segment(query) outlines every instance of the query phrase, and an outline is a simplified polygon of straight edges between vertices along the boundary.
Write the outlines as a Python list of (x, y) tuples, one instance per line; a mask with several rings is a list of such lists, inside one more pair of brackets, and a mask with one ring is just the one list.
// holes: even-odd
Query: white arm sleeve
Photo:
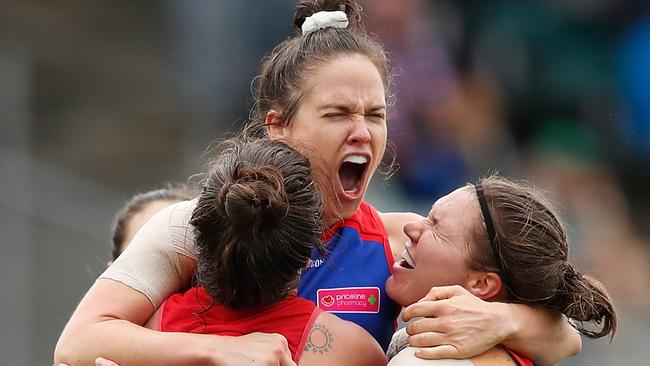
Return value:
[(183, 255), (196, 260), (197, 256), (192, 228), (189, 222), (197, 201), (193, 200), (174, 204), (160, 211), (144, 224), (142, 228), (138, 231), (127, 248), (107, 270), (98, 277), (118, 281), (144, 294), (156, 308), (170, 295), (180, 290), (190, 282), (191, 278), (182, 271), (179, 256)]

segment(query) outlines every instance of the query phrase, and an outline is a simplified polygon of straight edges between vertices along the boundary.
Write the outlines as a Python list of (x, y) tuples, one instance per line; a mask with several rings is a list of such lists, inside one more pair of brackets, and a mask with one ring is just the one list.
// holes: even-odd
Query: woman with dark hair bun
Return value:
[[(400, 261), (395, 263), (393, 274), (387, 282), (388, 295), (406, 308), (403, 313), (404, 320), (409, 321), (415, 308), (429, 305), (418, 300), (446, 298), (454, 294), (458, 296), (473, 295), (484, 300), (526, 304), (563, 314), (572, 321), (572, 326), (580, 333), (590, 338), (598, 338), (610, 335), (613, 339), (617, 326), (617, 316), (612, 302), (603, 285), (593, 278), (578, 272), (568, 260), (568, 241), (566, 233), (551, 204), (544, 196), (530, 187), (498, 176), (492, 176), (458, 189), (435, 202), (427, 218), (405, 225), (405, 231), (409, 239)], [(443, 360), (423, 360), (415, 357), (416, 348), (406, 348), (406, 331), (413, 333), (412, 325), (394, 336), (388, 356), (393, 357), (389, 366), (410, 365), (447, 365)], [(529, 360), (504, 347), (497, 347), (484, 354), (467, 359), (457, 365), (478, 365), (493, 366), (518, 364), (522, 366), (533, 365)], [(587, 328), (583, 322), (593, 323)]]
[(294, 362), (300, 365), (383, 365), (386, 361), (383, 351), (374, 339), (360, 326), (324, 312), (312, 302), (296, 295), (300, 271), (307, 265), (313, 249), (323, 250), (322, 235), (324, 228), (321, 218), (323, 209), (318, 180), (313, 179), (309, 160), (284, 143), (270, 140), (259, 140), (249, 143), (236, 143), (226, 150), (208, 173), (190, 222), (194, 229), (198, 253), (197, 286), (167, 299), (147, 325), (156, 330), (239, 336), (255, 332), (278, 333), (285, 337)]
[[(263, 61), (254, 85), (255, 105), (243, 134), (245, 139), (268, 139), (295, 142), (307, 147), (308, 157), (323, 161), (323, 170), (335, 192), (325, 203), (336, 208), (325, 212), (325, 222), (329, 229), (323, 236), (327, 254), (312, 253), (311, 261), (301, 275), (298, 295), (314, 302), (320, 308), (364, 327), (385, 350), (394, 332), (400, 307), (387, 296), (385, 286), (395, 260), (403, 250), (407, 238), (403, 231), (404, 224), (421, 217), (412, 213), (381, 213), (364, 200), (366, 190), (383, 157), (387, 143), (387, 116), (390, 92), (390, 75), (387, 58), (381, 46), (365, 35), (359, 4), (353, 0), (303, 0), (297, 6), (293, 23), (296, 34), (278, 45)], [(203, 363), (220, 364), (229, 353), (255, 352), (265, 354), (268, 343), (288, 354), (284, 341), (279, 337), (233, 338), (157, 333), (153, 336), (141, 327), (167, 297), (187, 286), (196, 268), (196, 252), (189, 220), (196, 202), (181, 203), (159, 213), (143, 227), (127, 256), (122, 255), (95, 283), (77, 308), (60, 339), (55, 352), (55, 360), (90, 364), (98, 354), (111, 356), (122, 365), (173, 363), (177, 365)], [(458, 298), (453, 311), (417, 314), (423, 317), (435, 317), (439, 322), (424, 321), (419, 339), (431, 358), (468, 357), (502, 343), (545, 364), (553, 364), (577, 352), (580, 347), (580, 339), (564, 318), (525, 305), (489, 303)], [(182, 342), (184, 353), (177, 352), (176, 342)], [(439, 324), (455, 324), (451, 327), (440, 327)]]

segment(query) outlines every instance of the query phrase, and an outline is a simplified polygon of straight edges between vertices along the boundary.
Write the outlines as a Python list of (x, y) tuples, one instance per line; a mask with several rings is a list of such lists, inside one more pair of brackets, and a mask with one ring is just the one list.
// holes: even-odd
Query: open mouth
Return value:
[(407, 249), (403, 249), (405, 250), (402, 253), (402, 260), (399, 261), (399, 265), (404, 268), (410, 269), (414, 269), (415, 265), (414, 261), (411, 257)]
[(363, 187), (363, 183), (368, 164), (368, 159), (366, 156), (357, 154), (353, 154), (346, 156), (339, 169), (338, 173), (342, 188), (345, 193), (353, 195), (360, 192)]

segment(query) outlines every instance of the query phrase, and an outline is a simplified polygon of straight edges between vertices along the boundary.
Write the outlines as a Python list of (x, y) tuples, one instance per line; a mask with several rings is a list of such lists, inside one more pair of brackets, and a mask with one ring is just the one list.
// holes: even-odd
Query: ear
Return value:
[(488, 272), (473, 272), (468, 279), (467, 289), (473, 294), (483, 300), (495, 300), (500, 297), (503, 284), (500, 278), (496, 273)]
[(270, 138), (275, 140), (277, 139), (281, 139), (285, 136), (286, 128), (287, 127), (280, 118), (281, 114), (277, 110), (272, 109), (267, 112), (265, 119), (265, 125), (267, 129), (267, 132)]

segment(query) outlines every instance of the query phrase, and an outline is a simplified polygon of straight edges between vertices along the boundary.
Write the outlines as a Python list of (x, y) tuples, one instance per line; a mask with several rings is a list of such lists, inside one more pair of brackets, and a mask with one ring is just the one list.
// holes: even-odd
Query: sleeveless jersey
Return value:
[(315, 320), (321, 312), (312, 302), (292, 295), (269, 306), (254, 306), (238, 309), (234, 309), (212, 300), (211, 296), (207, 293), (203, 287), (194, 287), (184, 293), (172, 295), (161, 305), (159, 327), (160, 331), (175, 332), (185, 332), (234, 336), (239, 336), (255, 332), (274, 333), (282, 334), (287, 340), (294, 362), (298, 363), (305, 347), (308, 336)]
[(385, 289), (385, 283), (392, 271), (393, 259), (388, 240), (388, 236), (376, 210), (365, 202), (363, 202), (353, 216), (337, 223), (329, 229), (324, 238), (326, 242), (325, 252), (321, 254), (315, 249), (312, 254), (312, 258), (307, 267), (302, 273), (297, 295), (315, 302), (322, 310), (333, 313), (342, 319), (351, 321), (361, 326), (373, 336), (385, 351), (396, 328), (396, 320), (400, 307), (387, 296)]

